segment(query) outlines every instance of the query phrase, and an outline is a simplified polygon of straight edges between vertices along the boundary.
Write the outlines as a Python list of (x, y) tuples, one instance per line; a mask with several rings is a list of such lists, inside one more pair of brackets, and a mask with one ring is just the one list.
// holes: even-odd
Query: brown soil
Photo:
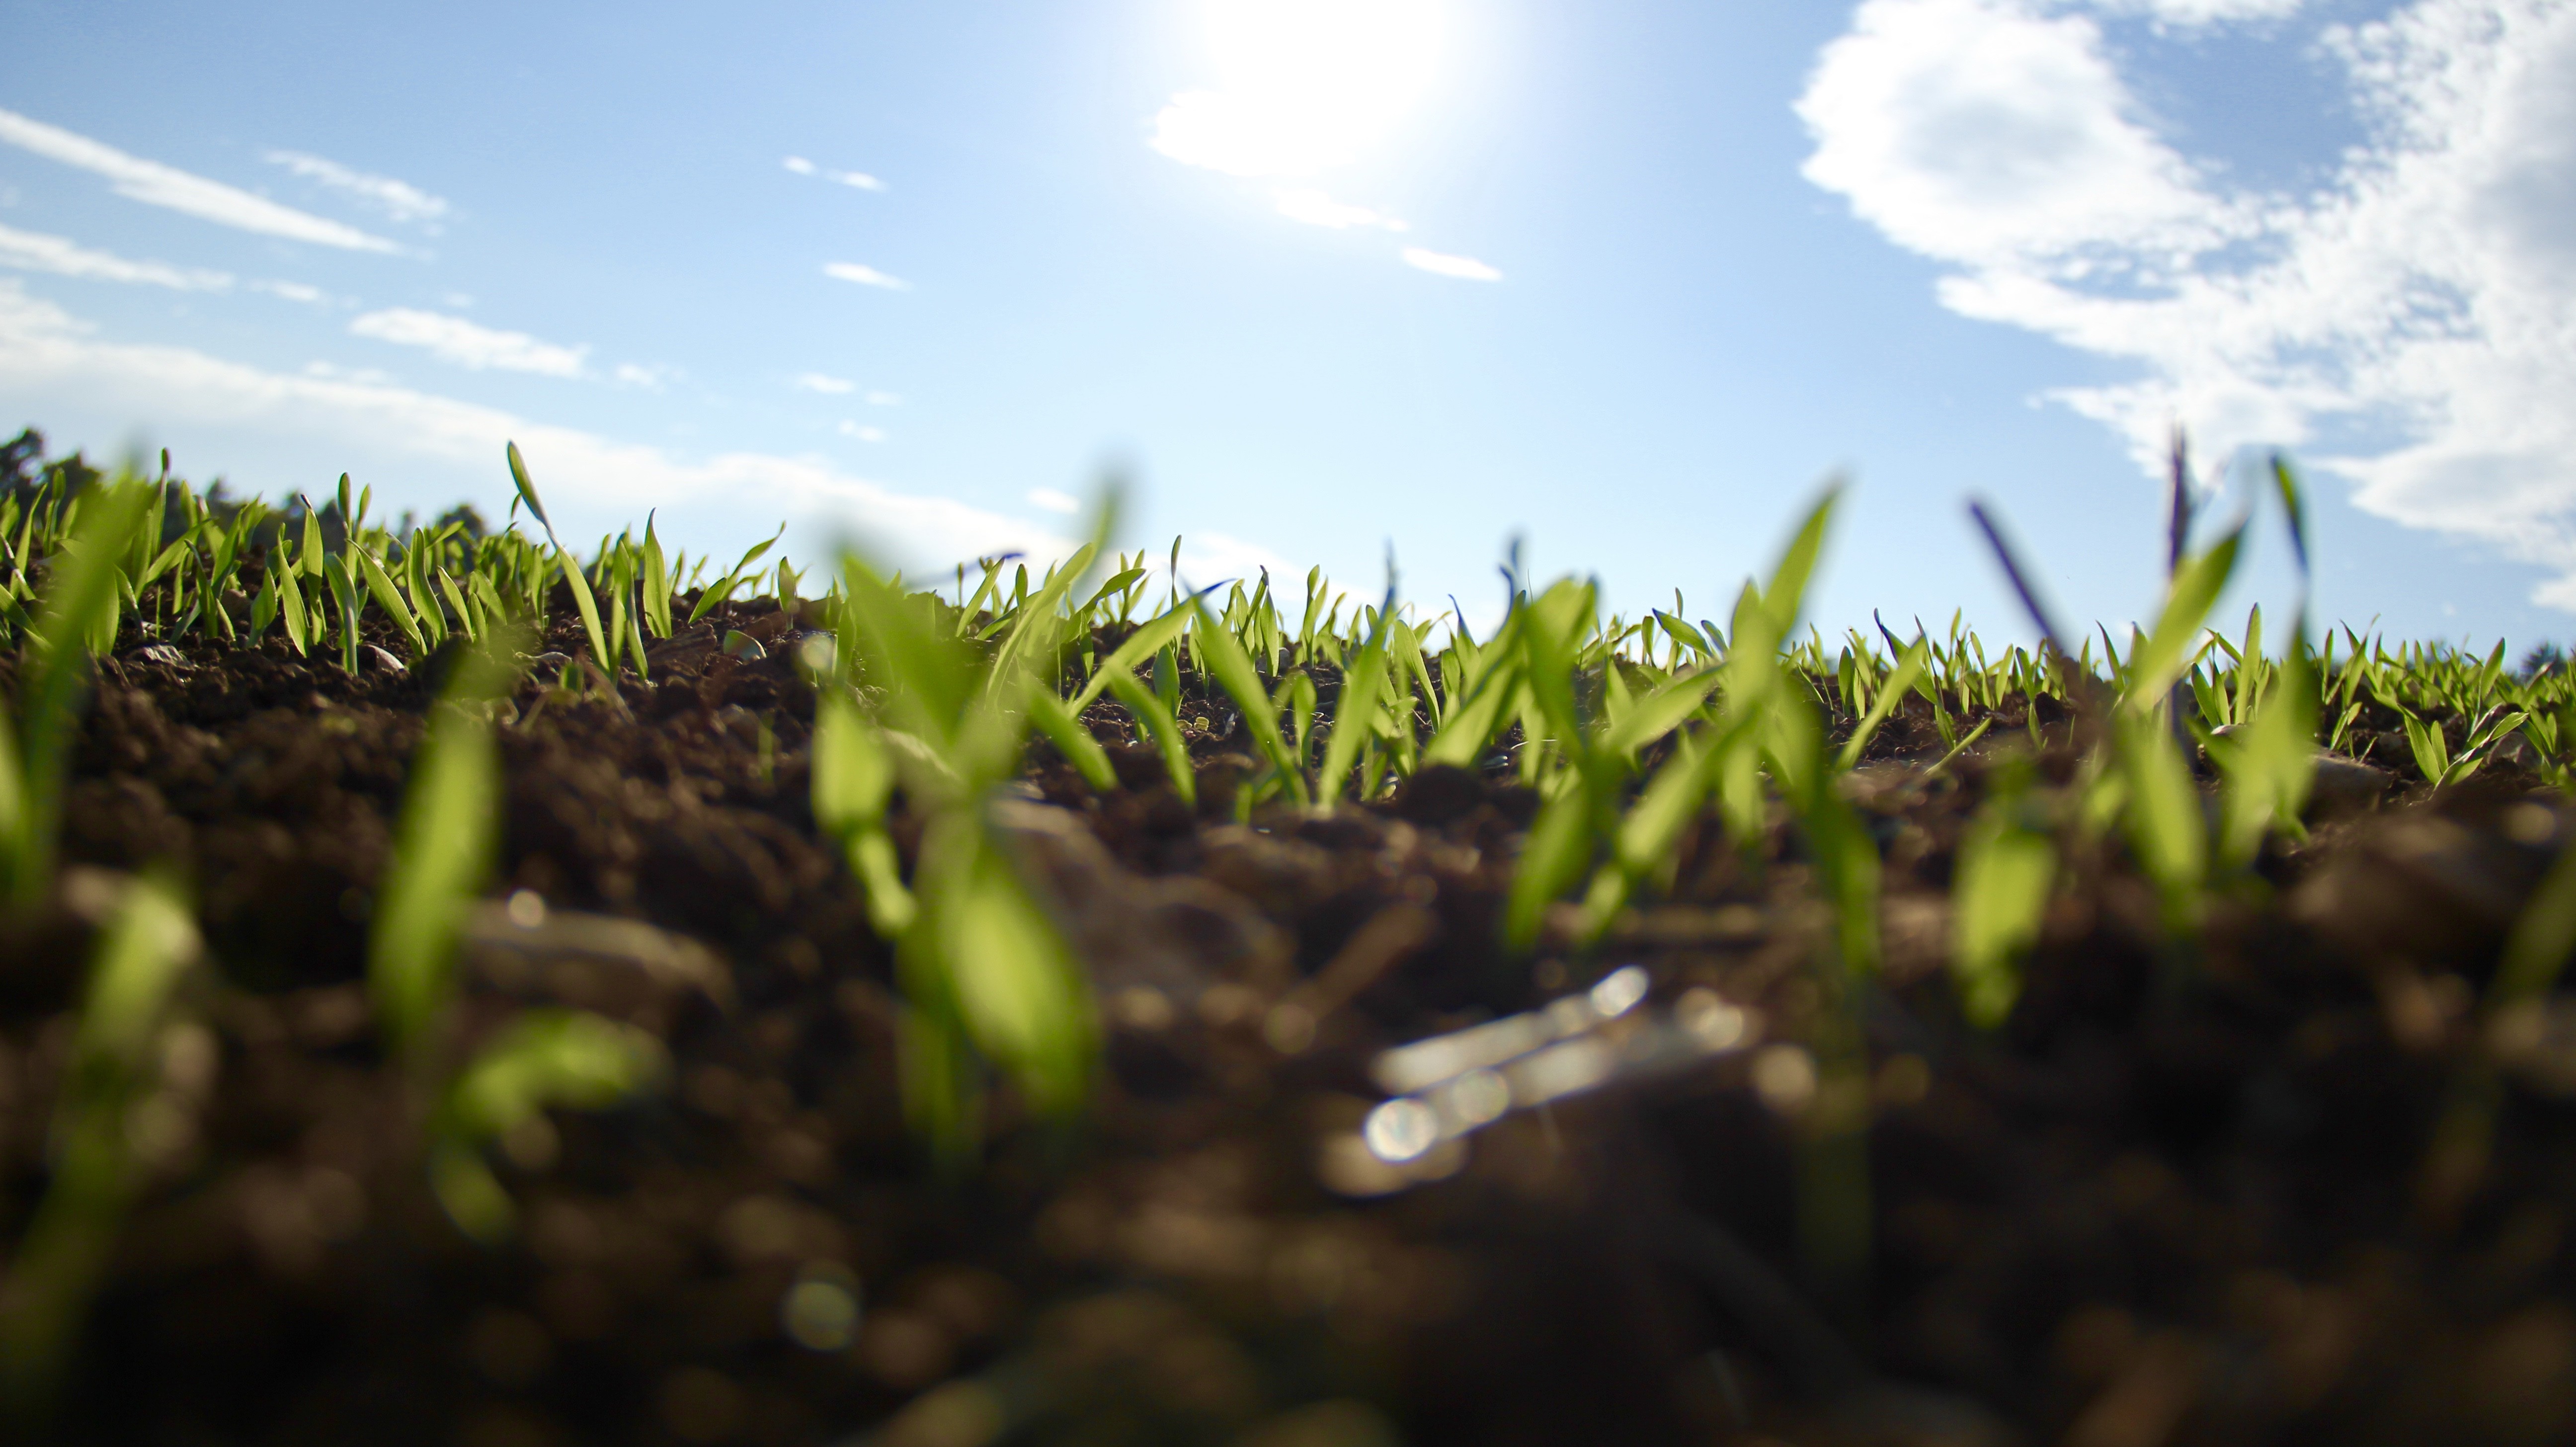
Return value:
[[(1231, 823), (1231, 787), (1249, 768), (1223, 705), (1199, 708), (1200, 807), (1182, 806), (1149, 748), (1118, 752), (1124, 788), (1096, 798), (1041, 746), (1006, 825), (1093, 964), (1109, 1046), (1095, 1105), (1079, 1130), (1030, 1124), (997, 1092), (983, 1167), (943, 1178), (906, 1134), (896, 1087), (889, 955), (806, 801), (807, 691), (775, 661), (735, 663), (695, 635), (607, 701), (523, 686), (502, 739), (509, 809), (498, 898), (534, 890), (551, 914), (528, 938), (481, 929), (467, 968), (470, 1023), (543, 999), (619, 1012), (667, 1039), (671, 1087), (605, 1113), (560, 1112), (495, 1153), (522, 1224), (507, 1245), (476, 1247), (441, 1216), (361, 991), (367, 919), (433, 670), (358, 676), (283, 651), (125, 647), (102, 667), (70, 794), (64, 855), (82, 869), (178, 864), (216, 961), (191, 989), (194, 1046), (169, 1052), (182, 1127), (161, 1131), (56, 1421), (63, 1441), (111, 1443), (815, 1443), (1352, 1444), (2562, 1442), (2576, 1432), (2576, 1286), (2565, 1236), (2576, 1201), (2576, 1109), (2540, 1073), (2507, 1080), (2489, 1170), (2451, 1206), (2427, 1202), (2426, 1144), (2471, 1050), (2472, 1004), (2521, 901), (2572, 826), (2509, 771), (2440, 799), (2411, 790), (2265, 858), (2265, 883), (2219, 903), (2197, 950), (2166, 944), (2151, 895), (2112, 853), (2052, 910), (2021, 1006), (1993, 1038), (1962, 1025), (1944, 971), (1949, 860), (1983, 777), (1975, 759), (1938, 778), (1930, 720), (1898, 719), (1856, 781), (1887, 858), (1885, 976), (1867, 995), (1875, 1265), (1860, 1296), (1813, 1292), (1799, 1270), (1791, 1097), (1757, 1090), (1748, 1050), (1503, 1120), (1407, 1181), (1348, 1154), (1377, 1050), (1543, 1003), (1639, 962), (1658, 1006), (1705, 987), (1793, 1041), (1813, 1014), (1820, 924), (1790, 827), (1749, 860), (1709, 825), (1686, 843), (1673, 884), (1593, 955), (1506, 956), (1494, 923), (1532, 798), (1500, 777), (1432, 770), (1381, 806)], [(89, 935), (76, 868), (57, 907), (0, 933), (0, 1242), (16, 1241), (45, 1183), (45, 1133)], [(865, 1308), (852, 1341), (798, 1345), (782, 1311), (815, 1281), (853, 1291)], [(692, 986), (646, 966), (693, 941), (720, 965)], [(773, 608), (725, 620), (776, 645), (795, 624)]]

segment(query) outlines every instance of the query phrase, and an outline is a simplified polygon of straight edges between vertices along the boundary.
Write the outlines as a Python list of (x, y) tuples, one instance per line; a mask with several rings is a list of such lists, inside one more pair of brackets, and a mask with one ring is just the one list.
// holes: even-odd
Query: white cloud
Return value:
[(66, 238), (0, 226), (0, 265), (84, 279), (159, 286), (182, 291), (222, 291), (232, 286), (233, 277), (218, 271), (175, 267), (160, 262), (131, 260), (82, 246)]
[(182, 348), (101, 341), (90, 326), (0, 279), (0, 394), (35, 400), (80, 398), (84, 406), (153, 420), (155, 427), (254, 428), (267, 437), (292, 440), (298, 452), (325, 459), (407, 459), (445, 474), (487, 478), (500, 472), (504, 442), (516, 439), (566, 532), (613, 525), (648, 507), (703, 503), (736, 514), (788, 515), (815, 529), (863, 519), (900, 562), (943, 567), (952, 560), (1018, 549), (1040, 557), (1063, 556), (1075, 545), (1019, 520), (943, 499), (909, 494), (840, 471), (821, 460), (741, 451), (695, 459), (347, 373), (283, 375)]
[(570, 378), (582, 376), (587, 348), (549, 344), (523, 333), (496, 330), (443, 314), (407, 308), (394, 308), (364, 313), (351, 321), (350, 334), (400, 345), (420, 347), (444, 361), (473, 370), (498, 369)]
[[(1817, 142), (1806, 173), (1899, 244), (1954, 266), (1936, 293), (1951, 310), (2040, 332), (2080, 350), (2137, 364), (2144, 375), (2123, 385), (2066, 388), (2050, 396), (2117, 429), (2152, 476), (2172, 422), (2186, 424), (2205, 456), (2253, 445), (2304, 446), (2311, 464), (2351, 480), (2358, 505), (2399, 522), (2485, 540), (2509, 555), (2562, 570), (2536, 600), (2576, 610), (2576, 278), (2576, 9), (2554, 0), (2417, 0), (2379, 24), (2324, 31), (2322, 53), (2342, 66), (2369, 137), (2316, 192), (2296, 198), (2237, 189), (2172, 148), (2137, 104), (2093, 21), (2027, 0), (1871, 0), (1823, 55), (1798, 108)], [(2164, 18), (2279, 18), (2294, 6), (2164, 0)]]
[(613, 380), (620, 385), (658, 392), (663, 390), (673, 373), (672, 368), (631, 363), (619, 363), (613, 373)]
[(1406, 263), (1424, 271), (1448, 277), (1487, 282), (1501, 281), (1504, 275), (1497, 269), (1475, 258), (1432, 251), (1421, 247), (1406, 247), (1401, 254)]
[(395, 252), (395, 243), (348, 226), (274, 203), (253, 194), (160, 163), (136, 157), (86, 137), (0, 109), (0, 141), (109, 179), (118, 194), (145, 204), (159, 206), (246, 231), (348, 250)]
[(349, 195), (401, 223), (435, 223), (447, 214), (449, 202), (400, 180), (364, 173), (319, 156), (284, 150), (270, 150), (263, 158), (307, 179)]
[(2160, 24), (2180, 28), (2195, 28), (2209, 25), (2285, 19), (2301, 10), (2306, 0), (2118, 0), (2102, 7), (2116, 12), (2144, 14)]
[(885, 183), (877, 177), (865, 173), (824, 168), (801, 156), (788, 156), (783, 161), (784, 168), (796, 174), (823, 179), (853, 188), (876, 192), (887, 190)]
[(864, 400), (867, 404), (875, 406), (900, 406), (903, 399), (897, 394), (885, 391), (870, 391), (865, 396)]
[(326, 293), (318, 287), (303, 283), (274, 280), (263, 280), (250, 283), (250, 289), (277, 296), (281, 298), (307, 304), (321, 304), (329, 299)]
[(1273, 192), (1273, 201), (1279, 213), (1295, 220), (1336, 229), (1345, 229), (1356, 226), (1402, 232), (1409, 229), (1404, 221), (1369, 208), (1339, 201), (1321, 190), (1310, 188), (1284, 188)]
[(2222, 225), (2192, 169), (2146, 126), (2104, 51), (2098, 25), (2087, 16), (2037, 14), (2025, 0), (1871, 0), (1857, 11), (1851, 32), (1828, 45), (1796, 109), (1818, 142), (1803, 170), (1810, 182), (1850, 197), (1856, 213), (1911, 250), (1954, 262), (2059, 257), (2080, 264), (2087, 250), (2111, 246), (2167, 252), (2208, 246), (2244, 228)]
[(852, 393), (858, 384), (849, 380), (818, 373), (809, 372), (798, 376), (793, 384), (800, 389), (828, 395), (838, 395)]
[(1050, 488), (1041, 487), (1030, 490), (1026, 495), (1026, 500), (1033, 505), (1047, 511), (1067, 515), (1079, 514), (1083, 506), (1080, 500), (1062, 491)]
[(390, 387), (397, 385), (396, 379), (389, 373), (373, 368), (350, 368), (322, 360), (315, 360), (306, 364), (302, 371), (303, 376), (315, 379), (345, 381)]
[(827, 276), (859, 284), (899, 291), (910, 290), (909, 283), (866, 265), (847, 262), (834, 262), (826, 265), (822, 270)]
[(873, 444), (885, 442), (887, 434), (880, 428), (845, 420), (839, 424), (838, 431), (843, 435), (865, 443)]

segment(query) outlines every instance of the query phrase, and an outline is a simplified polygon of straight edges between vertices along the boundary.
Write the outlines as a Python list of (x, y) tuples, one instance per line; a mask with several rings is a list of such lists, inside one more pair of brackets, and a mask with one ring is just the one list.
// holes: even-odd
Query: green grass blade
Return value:
[(1278, 714), (1251, 658), (1237, 638), (1211, 618), (1200, 596), (1189, 603), (1196, 624), (1191, 639), (1201, 661), (1236, 704), (1243, 724), (1264, 758), (1288, 784), (1299, 804), (1307, 802), (1307, 788), (1300, 768), (1281, 733)]
[(153, 875), (127, 884), (96, 949), (51, 1129), (55, 1152), (45, 1193), (0, 1282), (0, 1418), (14, 1416), (23, 1424), (42, 1420), (77, 1338), (91, 1298), (105, 1273), (133, 1190), (129, 1114), (153, 1086), (153, 1056), (175, 987), (202, 949), (189, 909), (174, 886)]
[(642, 1029), (587, 1012), (532, 1008), (514, 1017), (456, 1074), (432, 1121), (431, 1178), (434, 1192), (454, 1223), (476, 1240), (492, 1245), (507, 1236), (516, 1210), (482, 1161), (478, 1148), (553, 1108), (602, 1110), (661, 1082), (669, 1072), (667, 1054), (659, 1040)]
[(1190, 621), (1190, 611), (1185, 608), (1175, 608), (1148, 621), (1131, 634), (1095, 668), (1091, 677), (1068, 701), (1070, 707), (1078, 712), (1096, 700), (1109, 686), (1111, 671), (1132, 673), (1135, 668), (1170, 644)]
[(369, 593), (394, 622), (410, 645), (414, 660), (427, 656), (428, 647), (419, 624), (387, 571), (368, 549), (353, 544), (346, 555), (355, 558)]
[(1028, 689), (1027, 706), (1033, 723), (1096, 792), (1107, 793), (1116, 787), (1116, 776), (1105, 751), (1075, 715), (1053, 692), (1033, 682)]
[(2021, 990), (2018, 959), (2037, 941), (2056, 872), (2056, 849), (2050, 838), (2020, 826), (2015, 817), (2018, 800), (2000, 797), (1992, 801), (1961, 842), (1953, 891), (1952, 974), (1965, 1016), (1977, 1028), (1991, 1030), (2004, 1023)]
[(1644, 698), (1633, 703), (1610, 729), (1602, 746), (1622, 758), (1633, 759), (1638, 751), (1664, 736), (1700, 710), (1722, 675), (1715, 669), (1679, 675), (1660, 684)]
[(425, 736), (415, 755), (386, 877), (380, 885), (370, 938), (368, 984), (389, 1049), (421, 1068), (434, 1043), (431, 1036), (451, 991), (453, 959), (465, 904), (482, 890), (496, 847), (502, 786), (488, 712), (491, 701), (503, 697), (516, 677), (505, 646), (487, 646), (468, 653), (430, 717)]
[(2131, 655), (2125, 702), (2132, 711), (2150, 709), (2163, 700), (2186, 666), (2186, 660), (2217, 597), (2233, 573), (2244, 531), (2241, 525), (2209, 550), (2187, 561), (2175, 575), (2167, 601), (2152, 633)]
[(1126, 707), (1158, 745), (1174, 789), (1185, 803), (1195, 806), (1195, 773), (1183, 735), (1172, 709), (1130, 674), (1122, 671), (1111, 675), (1108, 688), (1119, 703)]
[(58, 553), (34, 619), (18, 676), (18, 803), (0, 841), (0, 870), (9, 893), (24, 906), (42, 897), (52, 881), (62, 785), (88, 679), (89, 657), (103, 632), (112, 643), (119, 611), (120, 561), (147, 529), (153, 489), (137, 481), (95, 484), (82, 495), (90, 500)]
[(1903, 651), (1887, 680), (1843, 747), (1837, 759), (1837, 769), (1846, 772), (1856, 766), (1878, 728), (1901, 706), (1905, 697), (1924, 676), (1928, 664), (1929, 644), (1927, 639), (1920, 639)]

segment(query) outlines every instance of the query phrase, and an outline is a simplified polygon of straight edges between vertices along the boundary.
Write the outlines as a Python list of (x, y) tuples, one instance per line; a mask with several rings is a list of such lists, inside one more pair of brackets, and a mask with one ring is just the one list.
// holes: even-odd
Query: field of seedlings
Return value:
[[(29, 433), (0, 464), (0, 1437), (15, 1443), (1384, 1447), (1400, 1444), (2548, 1444), (2576, 1437), (2576, 849), (2576, 695), (2561, 665), (2384, 641), (2307, 617), (2215, 619), (2245, 531), (2193, 522), (2177, 483), (2168, 590), (2148, 630), (2065, 631), (1980, 511), (2042, 646), (1994, 648), (1955, 621), (1824, 637), (1800, 613), (1837, 501), (1825, 492), (1770, 571), (1717, 609), (1606, 616), (1591, 582), (1523, 580), (1490, 631), (1309, 577), (1189, 580), (1114, 543), (1114, 496), (1071, 558), (974, 563), (925, 587), (864, 562), (675, 556), (655, 534), (559, 539), (515, 447), (511, 519), (382, 520), (364, 489), (275, 506), (42, 454)], [(2269, 491), (2307, 568), (2298, 481), (2278, 464)]]

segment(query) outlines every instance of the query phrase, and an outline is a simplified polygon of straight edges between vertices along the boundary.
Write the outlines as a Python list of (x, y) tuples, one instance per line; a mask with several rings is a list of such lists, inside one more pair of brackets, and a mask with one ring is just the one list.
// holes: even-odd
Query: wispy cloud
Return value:
[(864, 264), (846, 262), (833, 262), (823, 266), (824, 275), (863, 285), (899, 291), (910, 290), (910, 283)]
[(0, 265), (83, 279), (159, 286), (182, 291), (221, 291), (229, 288), (235, 279), (224, 272), (177, 267), (154, 261), (136, 261), (85, 247), (66, 238), (0, 226)]
[(305, 304), (318, 305), (328, 301), (329, 297), (322, 289), (305, 283), (276, 280), (262, 280), (248, 283), (250, 289)]
[(0, 109), (0, 142), (105, 177), (120, 196), (250, 232), (349, 250), (395, 253), (397, 244), (352, 227), (285, 206), (216, 181), (129, 154), (89, 138)]
[(902, 398), (898, 394), (886, 391), (870, 391), (865, 396), (864, 401), (871, 406), (901, 406)]
[(632, 363), (619, 363), (614, 370), (612, 376), (617, 385), (657, 392), (663, 391), (674, 372), (673, 368)]
[(848, 420), (839, 423), (838, 431), (843, 435), (865, 443), (874, 444), (881, 443), (887, 440), (887, 435), (882, 429)]
[(2185, 29), (2225, 23), (2285, 19), (2302, 9), (2306, 0), (2106, 0), (2100, 7), (2109, 12), (2145, 15), (2162, 25)]
[[(2222, 168), (2186, 158), (2154, 123), (2092, 16), (2039, 0), (1869, 0), (1847, 34), (1827, 47), (1798, 107), (1817, 143), (1806, 174), (1899, 244), (1953, 266), (1936, 295), (1960, 314), (2026, 328), (2083, 351), (2136, 364), (2144, 375), (2127, 384), (2063, 388), (2050, 396), (2116, 429), (2151, 473), (2174, 421), (2221, 457), (2244, 445), (2308, 445), (2311, 463), (2351, 480), (2359, 506), (2402, 523), (2482, 539), (2510, 555), (2562, 570), (2536, 601), (2576, 610), (2576, 308), (2576, 9), (2547, 0), (2415, 0), (2379, 23), (2280, 37), (2249, 31), (2194, 43), (2300, 43), (2341, 68), (2368, 136), (2313, 193), (2289, 197), (2228, 186)], [(2111, 10), (2174, 22), (2281, 21), (2298, 8), (2284, 0), (2132, 0)]]
[(402, 223), (436, 223), (449, 211), (449, 202), (400, 180), (362, 172), (322, 157), (289, 150), (269, 150), (264, 159), (299, 176), (350, 196)]
[(347, 373), (299, 376), (268, 371), (189, 349), (102, 341), (88, 325), (0, 279), (0, 393), (40, 406), (59, 401), (153, 420), (160, 428), (257, 429), (314, 456), (403, 463), (412, 474), (435, 473), (441, 488), (484, 485), (499, 473), (504, 442), (516, 439), (567, 531), (611, 527), (649, 508), (697, 503), (764, 516), (787, 515), (819, 531), (861, 519), (896, 562), (942, 567), (955, 560), (1019, 549), (1044, 558), (1066, 555), (1074, 544), (1028, 522), (944, 499), (910, 494), (843, 472), (823, 460), (744, 451), (694, 458)]
[(813, 372), (808, 372), (797, 377), (793, 383), (799, 389), (827, 395), (842, 395), (856, 391), (857, 384), (850, 380)]
[(352, 320), (349, 330), (353, 335), (426, 350), (441, 360), (473, 370), (497, 369), (571, 378), (582, 376), (587, 348), (549, 344), (523, 333), (496, 330), (444, 314), (406, 308), (392, 308), (365, 313)]
[(1406, 247), (1401, 254), (1406, 263), (1421, 270), (1443, 276), (1485, 282), (1497, 282), (1503, 279), (1503, 274), (1491, 265), (1472, 257), (1438, 252), (1418, 247)]
[(1281, 215), (1306, 223), (1337, 229), (1357, 227), (1403, 232), (1409, 229), (1403, 220), (1367, 207), (1341, 202), (1321, 190), (1310, 188), (1285, 188), (1272, 192), (1275, 207)]
[(1080, 500), (1062, 491), (1050, 488), (1041, 487), (1032, 489), (1025, 495), (1029, 503), (1046, 511), (1068, 515), (1080, 513), (1082, 506)]
[(796, 174), (825, 180), (857, 189), (882, 193), (888, 188), (881, 179), (866, 173), (825, 168), (801, 156), (787, 156), (782, 163), (785, 169)]

